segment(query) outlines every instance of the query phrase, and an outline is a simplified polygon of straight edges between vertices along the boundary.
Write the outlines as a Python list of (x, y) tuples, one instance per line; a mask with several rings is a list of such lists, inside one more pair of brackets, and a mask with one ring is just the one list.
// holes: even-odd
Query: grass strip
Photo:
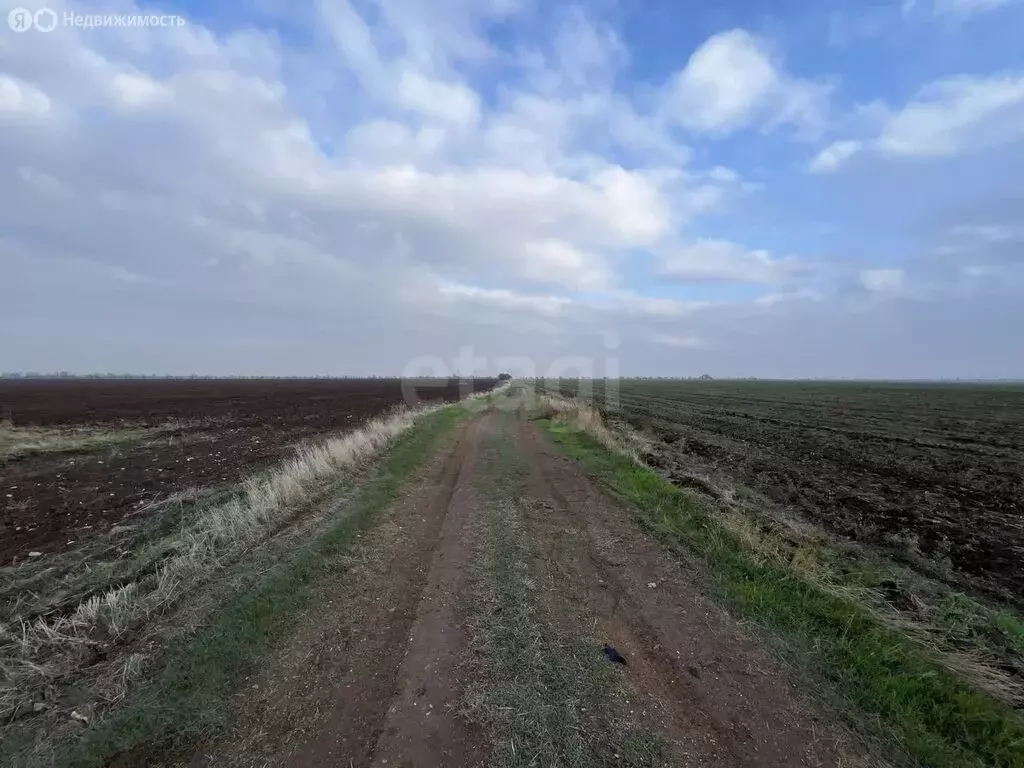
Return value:
[(182, 755), (224, 726), (237, 681), (252, 668), (257, 659), (292, 626), (292, 616), (308, 603), (315, 582), (333, 569), (359, 532), (396, 497), (399, 488), (430, 455), (437, 442), (465, 416), (465, 409), (453, 406), (429, 415), (397, 440), (376, 474), (341, 516), (318, 538), (299, 549), (291, 559), (273, 570), (254, 588), (233, 598), (209, 623), (170, 652), (167, 663), (155, 683), (143, 691), (123, 709), (90, 728), (59, 763), (77, 767), (102, 766), (119, 756), (136, 764), (145, 764), (148, 758)]
[(55, 428), (31, 427), (16, 427), (5, 422), (0, 422), (0, 465), (12, 460), (35, 455), (55, 453), (77, 453), (88, 452), (136, 442), (159, 431), (158, 429), (130, 427), (115, 429)]
[(0, 623), (16, 619), (31, 622), (41, 616), (61, 609), (72, 610), (90, 597), (153, 575), (161, 564), (182, 546), (181, 534), (186, 531), (190, 521), (244, 493), (244, 486), (238, 484), (208, 490), (195, 500), (172, 500), (158, 506), (149, 517), (136, 524), (137, 530), (97, 537), (79, 549), (53, 555), (41, 561), (25, 561), (16, 565), (0, 568)]
[(495, 751), (491, 764), (505, 768), (525, 768), (529, 766), (664, 766), (666, 752), (661, 737), (649, 730), (630, 726), (619, 710), (621, 673), (603, 657), (600, 645), (592, 638), (558, 627), (540, 596), (543, 591), (556, 591), (555, 576), (531, 550), (529, 540), (531, 500), (525, 495), (521, 480), (522, 466), (508, 438), (502, 434), (495, 443), (484, 447), (481, 467), (488, 486), (479, 490), (488, 500), (484, 521), (484, 548), (470, 620), (475, 645), (486, 666), (485, 681), (473, 697), (472, 713), (482, 719), (494, 735)]
[(708, 563), (714, 586), (728, 608), (766, 628), (797, 655), (802, 664), (833, 685), (837, 693), (858, 712), (865, 716), (909, 763), (940, 768), (982, 767), (1017, 768), (1024, 766), (1024, 719), (1019, 712), (972, 688), (932, 660), (906, 637), (880, 624), (862, 606), (828, 593), (781, 566), (756, 561), (743, 542), (716, 523), (702, 499), (669, 483), (653, 471), (613, 453), (592, 438), (567, 425), (542, 419), (538, 423), (591, 475), (605, 482), (618, 497), (636, 509), (641, 522), (678, 555), (697, 554)]

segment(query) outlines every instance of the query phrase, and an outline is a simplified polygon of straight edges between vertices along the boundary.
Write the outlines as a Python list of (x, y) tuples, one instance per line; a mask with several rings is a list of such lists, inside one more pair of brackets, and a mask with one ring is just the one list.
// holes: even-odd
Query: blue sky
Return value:
[(0, 310), (0, 369), (118, 370), (232, 374), (392, 373), (465, 368), (467, 349), (476, 367), (542, 374), (575, 366), (583, 373), (803, 377), (1024, 377), (1024, 100), (1024, 0), (896, 0), (892, 2), (544, 3), (532, 0), (319, 0), (315, 2), (61, 2), (49, 2), (60, 15), (175, 14), (181, 25), (0, 31), (0, 255), (7, 280)]

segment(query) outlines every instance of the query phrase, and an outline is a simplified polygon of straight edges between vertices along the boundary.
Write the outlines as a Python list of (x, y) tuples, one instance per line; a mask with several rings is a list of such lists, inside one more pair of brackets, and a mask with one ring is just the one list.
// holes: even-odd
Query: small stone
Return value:
[(32, 551), (28, 553), (28, 557), (34, 558), (42, 556), (43, 553), (39, 551)]
[(650, 588), (655, 588), (658, 586), (657, 582), (650, 582), (646, 585)]
[(47, 709), (47, 704), (43, 702), (35, 702), (32, 706), (33, 712), (38, 713), (43, 711)]

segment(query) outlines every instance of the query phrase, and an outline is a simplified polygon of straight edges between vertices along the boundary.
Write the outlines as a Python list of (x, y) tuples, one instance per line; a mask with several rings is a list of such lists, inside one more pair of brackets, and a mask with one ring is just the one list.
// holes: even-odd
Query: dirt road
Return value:
[[(498, 410), (471, 417), (359, 544), (344, 568), (321, 585), (315, 609), (302, 617), (291, 637), (244, 686), (228, 738), (197, 755), (192, 765), (393, 766), (559, 765), (834, 766), (851, 764), (836, 730), (818, 719), (785, 670), (706, 597), (701, 570), (666, 554), (636, 523), (557, 450), (521, 410)], [(626, 663), (613, 663), (603, 648), (612, 646)]]

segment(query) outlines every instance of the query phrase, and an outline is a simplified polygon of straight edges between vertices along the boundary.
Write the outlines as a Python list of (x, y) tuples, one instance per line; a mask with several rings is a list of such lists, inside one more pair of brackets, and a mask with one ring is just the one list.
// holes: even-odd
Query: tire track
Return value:
[[(479, 445), (482, 420), (476, 419), (462, 427), (447, 451), (440, 452), (404, 493), (361, 538), (361, 543), (336, 577), (326, 579), (313, 601), (315, 609), (304, 616), (289, 638), (242, 689), (231, 732), (210, 756), (197, 756), (192, 765), (341, 767), (371, 766), (378, 752), (382, 757), (405, 748), (401, 741), (412, 733), (399, 714), (417, 668), (424, 667), (454, 618), (439, 598), (457, 566), (448, 562), (461, 522), (448, 516)], [(481, 743), (478, 734), (464, 735), (456, 717), (438, 716), (446, 725), (408, 748), (438, 756), (437, 761), (393, 762), (388, 765), (473, 765), (468, 751), (448, 750), (447, 743)], [(431, 688), (433, 707), (449, 713), (448, 698), (458, 696), (454, 685)], [(457, 756), (451, 763), (445, 760), (446, 751)]]
[(565, 578), (579, 581), (595, 630), (628, 658), (630, 684), (656, 726), (674, 741), (684, 765), (756, 767), (829, 766), (842, 764), (840, 737), (807, 706), (784, 670), (744, 635), (743, 631), (704, 596), (698, 575), (667, 556), (656, 543), (636, 528), (628, 515), (611, 502), (557, 450), (519, 410), (513, 436), (528, 470), (528, 489), (547, 509), (547, 519), (540, 523), (553, 532), (553, 547), (560, 528), (575, 533), (571, 540), (581, 552), (548, 551), (568, 568)]
[(462, 610), (470, 576), (470, 559), (475, 551), (473, 518), (480, 514), (480, 502), (469, 479), (475, 473), (480, 444), (486, 433), (494, 431), (493, 414), (476, 420), (472, 426), (457, 480), (447, 498), (446, 510), (439, 538), (435, 547), (426, 586), (419, 601), (418, 612), (411, 630), (396, 692), (383, 723), (373, 765), (426, 768), (485, 765), (488, 739), (479, 724), (469, 722), (461, 713), (464, 692), (473, 673), (468, 665), (469, 641)]
[(317, 738), (292, 757), (288, 764), (296, 767), (337, 766), (347, 759), (352, 766), (371, 765), (381, 736), (394, 736), (402, 728), (394, 723), (386, 725), (391, 702), (402, 690), (401, 672), (413, 638), (411, 632), (418, 615), (439, 545), (442, 530), (458, 485), (467, 467), (467, 458), (474, 455), (479, 442), (480, 420), (472, 422), (443, 466), (436, 489), (430, 494), (417, 494), (419, 503), (408, 510), (400, 510), (395, 518), (407, 521), (414, 526), (412, 551), (398, 551), (386, 571), (391, 582), (385, 586), (386, 598), (376, 602), (375, 609), (366, 619), (368, 646), (362, 655), (368, 666), (354, 669), (349, 679), (339, 688), (335, 709)]

